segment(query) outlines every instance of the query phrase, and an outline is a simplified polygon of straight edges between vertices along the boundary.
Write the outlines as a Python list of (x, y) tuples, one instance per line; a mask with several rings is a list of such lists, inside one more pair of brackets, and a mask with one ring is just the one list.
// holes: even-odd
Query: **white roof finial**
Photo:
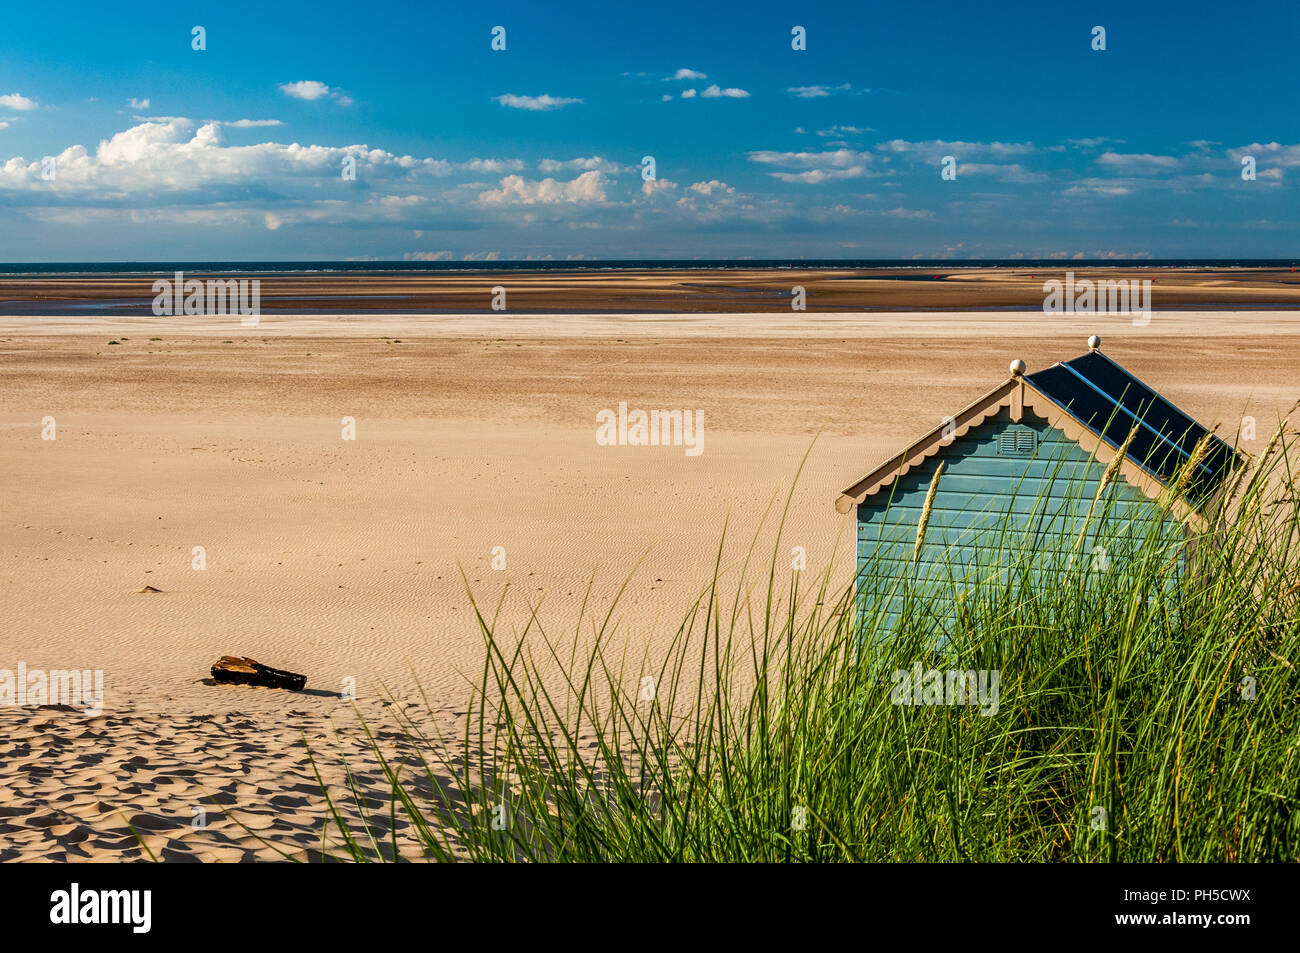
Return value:
[(1088, 338), (1088, 345), (1091, 350), (1099, 350), (1101, 345), (1101, 338), (1097, 335), (1093, 335)]
[(1010, 371), (1013, 377), (1018, 377), (1023, 375), (1026, 371), (1027, 367), (1024, 361), (1019, 359), (1011, 361), (1010, 367)]

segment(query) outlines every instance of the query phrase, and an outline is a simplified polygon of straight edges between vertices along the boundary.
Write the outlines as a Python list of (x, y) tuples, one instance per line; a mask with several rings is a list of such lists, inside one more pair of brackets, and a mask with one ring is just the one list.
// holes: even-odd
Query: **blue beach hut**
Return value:
[(857, 508), (857, 593), (860, 611), (888, 627), (906, 600), (929, 593), (930, 615), (945, 626), (958, 616), (965, 594), (984, 584), (1028, 578), (1056, 585), (1070, 572), (1119, 569), (1140, 550), (1150, 558), (1151, 539), (1165, 540), (1171, 581), (1181, 572), (1189, 537), (1203, 532), (1222, 497), (1228, 476), (1244, 459), (1234, 449), (1101, 352), (1099, 337), (1093, 336), (1086, 354), (1028, 375), (1023, 361), (1012, 362), (1010, 378), (887, 460), (842, 492), (835, 505), (842, 514)]

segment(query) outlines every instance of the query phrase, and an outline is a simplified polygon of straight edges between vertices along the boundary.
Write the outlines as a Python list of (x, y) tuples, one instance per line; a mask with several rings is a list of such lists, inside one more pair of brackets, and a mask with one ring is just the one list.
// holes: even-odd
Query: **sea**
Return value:
[[(718, 270), (847, 270), (880, 269), (920, 271), (1003, 268), (1073, 268), (1096, 267), (1154, 269), (1189, 268), (1300, 268), (1300, 259), (1030, 259), (908, 259), (784, 258), (780, 259), (629, 259), (603, 260), (386, 261), (366, 260), (277, 261), (160, 261), (0, 263), (0, 276), (48, 276), (169, 274), (179, 271), (208, 274), (351, 273), (478, 273), (498, 271), (552, 272)], [(931, 275), (918, 275), (915, 280), (933, 280)]]

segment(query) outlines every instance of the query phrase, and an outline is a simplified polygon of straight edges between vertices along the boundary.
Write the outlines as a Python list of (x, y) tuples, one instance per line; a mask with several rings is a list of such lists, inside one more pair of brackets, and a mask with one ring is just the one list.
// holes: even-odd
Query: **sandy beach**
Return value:
[[(1285, 310), (1157, 312), (1144, 328), (1119, 318), (952, 311), (796, 315), (779, 313), (265, 315), (255, 329), (226, 318), (59, 314), (0, 316), (0, 625), (3, 667), (102, 669), (105, 710), (96, 716), (50, 707), (0, 707), (0, 860), (203, 859), (313, 857), (325, 815), (305, 746), (354, 756), (363, 748), (355, 715), (386, 723), (385, 689), (418, 711), (417, 682), (438, 724), (453, 729), (481, 665), (483, 646), (467, 590), (491, 607), (509, 585), (502, 624), (522, 630), (532, 604), (556, 632), (573, 622), (590, 579), (595, 608), (605, 609), (625, 577), (632, 577), (617, 613), (631, 658), (654, 657), (708, 577), (724, 524), (731, 523), (729, 558), (742, 556), (770, 502), (782, 499), (810, 445), (782, 546), (805, 546), (810, 569), (851, 563), (851, 525), (832, 506), (837, 493), (903, 442), (1002, 380), (1013, 357), (1036, 369), (1083, 352), (1088, 334), (1101, 333), (1106, 351), (1195, 416), (1233, 435), (1245, 414), (1258, 421), (1246, 451), (1261, 449), (1282, 411), (1299, 396), (1300, 318)], [(596, 413), (623, 403), (635, 408), (697, 410), (704, 418), (703, 453), (691, 457), (680, 447), (602, 447), (595, 442)], [(207, 668), (222, 654), (247, 655), (309, 676), (306, 693), (213, 685)], [(771, 552), (772, 534), (759, 534), (759, 552)], [(52, 417), (57, 439), (41, 439)]]

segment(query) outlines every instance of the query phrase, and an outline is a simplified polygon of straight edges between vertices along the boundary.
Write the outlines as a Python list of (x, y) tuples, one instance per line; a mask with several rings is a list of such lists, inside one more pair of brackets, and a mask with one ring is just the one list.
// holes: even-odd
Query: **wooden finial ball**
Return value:
[(1101, 338), (1096, 335), (1091, 335), (1088, 340), (1088, 345), (1090, 349), (1095, 350), (1099, 349), (1101, 345)]
[(1010, 367), (1010, 371), (1012, 375), (1017, 377), (1021, 376), (1025, 373), (1027, 366), (1023, 360), (1017, 359), (1011, 362)]

